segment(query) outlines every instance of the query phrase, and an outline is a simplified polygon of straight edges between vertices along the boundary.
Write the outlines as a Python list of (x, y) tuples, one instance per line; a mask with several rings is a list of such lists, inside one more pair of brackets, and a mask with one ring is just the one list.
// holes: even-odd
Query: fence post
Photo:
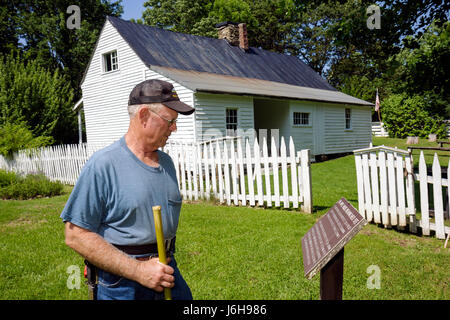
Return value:
[(245, 206), (247, 200), (245, 184), (244, 164), (244, 160), (242, 148), (242, 144), (240, 139), (237, 140), (238, 158), (239, 169), (240, 179), (240, 188), (242, 197), (241, 198), (241, 204)]
[(303, 201), (303, 211), (307, 213), (312, 213), (312, 190), (310, 170), (310, 149), (301, 150), (301, 172), (302, 178), (303, 196), (304, 194)]
[(233, 199), (234, 205), (238, 206), (238, 194), (239, 194), (237, 182), (238, 176), (237, 172), (236, 153), (235, 149), (234, 140), (231, 140), (231, 170), (232, 176), (231, 174), (233, 193)]
[(403, 157), (399, 154), (397, 152), (396, 156), (397, 170), (397, 183), (398, 201), (399, 211), (398, 209), (399, 217), (399, 224), (397, 224), (401, 227), (405, 227), (406, 225), (405, 195), (404, 186), (404, 180)]
[(274, 182), (274, 191), (275, 205), (276, 207), (280, 207), (279, 178), (278, 157), (278, 150), (276, 146), (275, 138), (272, 135), (271, 141), (271, 145), (272, 163)]
[(373, 152), (370, 152), (370, 159), (369, 161), (371, 177), (372, 195), (372, 206), (374, 221), (376, 223), (381, 223), (380, 217), (379, 194), (378, 177), (377, 156), (375, 151), (371, 151)]
[(265, 137), (263, 139), (263, 150), (264, 166), (265, 180), (266, 192), (267, 202), (267, 206), (270, 207), (272, 206), (271, 187), (270, 171), (269, 164), (269, 159), (267, 141)]
[(225, 194), (227, 205), (231, 205), (231, 196), (230, 183), (230, 179), (229, 162), (228, 149), (226, 141), (224, 141), (223, 144), (223, 156), (224, 156), (223, 160), (224, 166), (223, 170), (224, 170), (225, 190)]
[(281, 141), (281, 156), (282, 174), (283, 194), (284, 208), (289, 208), (289, 196), (288, 188), (287, 167), (287, 162), (286, 147), (284, 139), (282, 136)]
[(390, 225), (397, 225), (397, 198), (395, 173), (394, 162), (394, 156), (392, 152), (388, 152), (388, 175), (389, 197), (389, 205), (390, 209), (389, 212), (390, 220), (389, 218)]
[(298, 208), (298, 187), (297, 170), (296, 159), (295, 150), (295, 146), (291, 135), (289, 143), (289, 152), (291, 168), (291, 178), (292, 192), (292, 196), (293, 208)]
[(257, 192), (258, 206), (263, 206), (264, 202), (263, 192), (262, 183), (261, 169), (260, 152), (260, 148), (258, 142), (258, 141), (255, 137), (254, 145), (254, 149), (255, 169), (254, 167), (255, 172), (257, 188)]
[(249, 193), (249, 200), (250, 206), (255, 206), (254, 183), (253, 185), (253, 175), (252, 164), (250, 146), (248, 138), (246, 141), (246, 154), (247, 174)]
[(222, 163), (220, 146), (218, 140), (216, 142), (216, 155), (215, 159), (217, 160), (218, 178), (219, 184), (218, 188), (220, 204), (224, 202), (223, 177), (222, 170)]
[[(205, 172), (205, 191), (206, 199), (209, 200), (210, 198), (210, 194), (211, 190), (210, 181), (209, 166), (210, 168), (208, 153), (208, 151), (206, 143), (205, 143), (203, 147), (204, 162)], [(211, 167), (213, 167), (212, 164)]]
[(378, 155), (378, 159), (380, 168), (380, 187), (381, 209), (381, 214), (382, 222), (386, 228), (389, 224), (388, 205), (388, 192), (387, 175), (386, 158), (386, 154), (384, 151), (380, 151)]
[(410, 232), (415, 233), (417, 232), (416, 218), (415, 213), (415, 197), (414, 180), (413, 159), (411, 153), (409, 154), (411, 155), (405, 156), (405, 163), (407, 174), (406, 188), (407, 198), (407, 213), (409, 216), (409, 226)]
[(358, 204), (358, 209), (360, 214), (364, 217), (366, 217), (365, 208), (364, 191), (364, 187), (363, 174), (362, 169), (361, 154), (355, 154), (355, 163), (357, 179)]
[(443, 210), (442, 189), (441, 176), (441, 169), (438, 158), (437, 154), (435, 152), (432, 169), (433, 179), (433, 186), (434, 208), (435, 223), (436, 233), (436, 238), (441, 239), (445, 239), (444, 223)]
[(369, 223), (372, 221), (372, 200), (370, 186), (369, 166), (368, 161), (368, 157), (367, 153), (363, 153), (362, 156), (363, 178), (364, 184), (365, 203), (366, 215), (365, 217)]

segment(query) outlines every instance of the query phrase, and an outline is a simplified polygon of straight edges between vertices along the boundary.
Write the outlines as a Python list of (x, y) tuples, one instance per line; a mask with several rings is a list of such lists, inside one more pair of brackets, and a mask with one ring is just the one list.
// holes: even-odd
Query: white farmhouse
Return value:
[(268, 132), (268, 136), (292, 136), (297, 149), (310, 149), (312, 155), (343, 153), (370, 146), (371, 138), (371, 110), (372, 104), (337, 91), (320, 76), (298, 58), (247, 46), (245, 24), (225, 23), (219, 25), (219, 39), (184, 34), (138, 24), (109, 16), (104, 25), (81, 84), (88, 144), (109, 144), (125, 134), (129, 123), (127, 108), (128, 95), (135, 85), (146, 79), (160, 79), (172, 82), (182, 101), (196, 108), (196, 112), (189, 116), (180, 115), (177, 123), (178, 131), (169, 138), (173, 141), (198, 142), (229, 135), (242, 135), (252, 142), (259, 132)]

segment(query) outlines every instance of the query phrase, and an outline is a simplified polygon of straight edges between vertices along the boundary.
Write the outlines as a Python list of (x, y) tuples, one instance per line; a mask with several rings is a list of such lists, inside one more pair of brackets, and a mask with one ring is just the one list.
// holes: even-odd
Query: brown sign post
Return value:
[(311, 227), (302, 239), (302, 247), (303, 261), (305, 277), (312, 279), (319, 270), (321, 275), (320, 282), (320, 296), (322, 300), (342, 300), (344, 253), (344, 247), (364, 226), (367, 222), (359, 213), (345, 198), (341, 198), (332, 208)]

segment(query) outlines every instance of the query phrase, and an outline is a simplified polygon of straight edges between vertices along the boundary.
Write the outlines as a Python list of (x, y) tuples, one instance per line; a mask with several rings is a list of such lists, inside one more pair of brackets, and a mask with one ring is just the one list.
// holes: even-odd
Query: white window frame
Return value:
[(350, 108), (346, 108), (344, 109), (345, 125), (345, 130), (352, 130), (352, 109)]
[[(119, 70), (119, 61), (118, 54), (117, 50), (113, 50), (106, 52), (101, 55), (102, 63), (102, 69), (103, 73), (109, 73), (114, 72)], [(107, 70), (107, 60), (111, 60), (110, 62), (111, 66), (111, 70)], [(115, 57), (111, 56), (114, 54), (112, 53), (115, 53)]]
[[(292, 123), (294, 127), (310, 127), (311, 125), (311, 114), (310, 112), (306, 112), (294, 111), (292, 114)], [(295, 123), (296, 118), (296, 114), (300, 115), (299, 116), (300, 123)], [(305, 121), (305, 116), (306, 114), (307, 123), (301, 123)]]
[[(225, 124), (226, 136), (235, 136), (237, 135), (237, 131), (239, 127), (239, 115), (238, 108), (228, 107), (226, 108), (225, 109)], [(229, 118), (228, 115), (228, 111), (235, 111), (236, 115), (235, 114), (236, 122), (234, 123), (228, 123)], [(229, 130), (228, 125), (235, 125), (236, 127), (236, 129), (230, 129)], [(235, 131), (231, 134), (228, 134), (232, 131), (230, 130), (234, 130)]]

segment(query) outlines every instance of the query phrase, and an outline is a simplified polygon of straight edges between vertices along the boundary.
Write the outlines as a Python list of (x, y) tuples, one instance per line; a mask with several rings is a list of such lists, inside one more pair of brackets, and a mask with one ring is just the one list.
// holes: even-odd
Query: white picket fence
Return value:
[[(212, 196), (229, 205), (238, 205), (263, 206), (265, 202), (268, 207), (280, 207), (282, 202), (284, 208), (299, 208), (308, 213), (312, 213), (312, 200), (309, 150), (303, 150), (296, 152), (292, 137), (289, 141), (289, 149), (287, 149), (282, 136), (281, 141), (280, 154), (274, 152), (269, 156), (265, 138), (260, 148), (256, 139), (251, 153), (249, 141), (244, 152), (241, 145), (241, 139), (231, 139), (217, 140), (211, 143), (191, 144), (168, 143), (164, 149), (172, 158), (175, 165), (181, 193), (185, 199), (196, 200), (200, 198), (208, 199)], [(31, 150), (22, 150), (15, 154), (13, 160), (8, 160), (0, 156), (0, 168), (22, 174), (37, 173), (42, 173), (53, 181), (57, 180), (67, 184), (75, 184), (83, 166), (93, 153), (102, 147), (88, 144), (76, 144), (47, 147)], [(277, 150), (274, 139), (270, 150)]]
[(62, 183), (74, 185), (78, 178), (82, 168), (86, 162), (95, 151), (99, 150), (102, 146), (89, 144), (74, 144), (53, 146), (27, 150), (21, 150), (14, 155), (12, 160), (6, 159), (0, 155), (0, 169), (3, 169), (21, 174), (28, 174), (41, 173), (53, 181), (61, 181)]
[(371, 123), (372, 133), (373, 135), (379, 137), (388, 137), (389, 135), (384, 126), (382, 122), (373, 122)]
[[(282, 136), (279, 152), (269, 152), (265, 138), (260, 146), (256, 138), (252, 147), (247, 139), (244, 150), (241, 139), (233, 139), (193, 145), (170, 143), (166, 145), (164, 149), (173, 159), (177, 172), (177, 176), (183, 198), (191, 200), (216, 198), (222, 203), (254, 206), (281, 207), (282, 202), (284, 208), (300, 208), (305, 212), (312, 213), (312, 200), (310, 166), (310, 151), (307, 149), (296, 152), (292, 137), (289, 140), (289, 148), (287, 148)], [(277, 150), (275, 141), (272, 137), (271, 150)]]
[[(441, 175), (441, 169), (437, 155), (435, 153), (432, 170), (432, 176), (428, 176), (423, 152), (421, 152), (419, 162), (419, 172), (414, 174), (413, 160), (410, 152), (403, 150), (382, 146), (373, 148), (354, 150), (356, 168), (359, 212), (369, 221), (387, 226), (396, 226), (401, 229), (409, 225), (410, 232), (417, 233), (417, 227), (422, 227), (422, 235), (430, 235), (430, 230), (434, 231), (437, 239), (445, 239), (445, 235), (450, 233), (450, 227), (444, 225), (443, 191), (442, 187), (448, 187), (448, 179), (443, 179)], [(419, 181), (420, 208), (421, 218), (417, 219), (414, 181)], [(433, 184), (433, 189), (434, 222), (430, 217), (428, 184)], [(450, 196), (447, 189), (446, 197), (448, 202)]]

